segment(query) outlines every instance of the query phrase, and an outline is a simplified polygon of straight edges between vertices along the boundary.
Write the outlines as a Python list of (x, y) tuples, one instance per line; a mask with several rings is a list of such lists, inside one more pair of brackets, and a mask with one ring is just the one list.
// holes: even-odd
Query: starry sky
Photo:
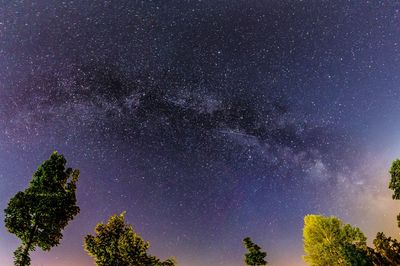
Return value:
[[(267, 260), (273, 265), (301, 265), (303, 216), (312, 213), (334, 215), (361, 228), (371, 241), (378, 230), (397, 237), (395, 217), (400, 208), (387, 188), (389, 165), (400, 153), (400, 1), (185, 0), (111, 1), (0, 1), (0, 209), (4, 209), (8, 201), (17, 191), (25, 189), (36, 167), (56, 150), (65, 155), (69, 166), (81, 169), (77, 198), (82, 212), (66, 227), (61, 244), (49, 252), (32, 252), (32, 265), (59, 266), (73, 265), (80, 266), (93, 265), (93, 260), (84, 253), (82, 240), (99, 221), (106, 221), (109, 216), (127, 210), (126, 219), (143, 238), (151, 242), (151, 253), (163, 259), (174, 255), (181, 266), (243, 266), (243, 238), (248, 235), (268, 252)], [(4, 213), (0, 211), (0, 265), (12, 265), (12, 253), (20, 242), (4, 228)]]

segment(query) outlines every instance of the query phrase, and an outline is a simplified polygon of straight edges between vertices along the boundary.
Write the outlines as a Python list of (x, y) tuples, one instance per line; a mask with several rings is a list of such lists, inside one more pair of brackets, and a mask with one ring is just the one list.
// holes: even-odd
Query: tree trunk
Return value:
[(33, 240), (33, 238), (37, 229), (37, 225), (35, 225), (30, 233), (29, 239), (27, 244), (25, 246), (23, 254), (23, 259), (21, 263), (21, 266), (26, 266), (29, 264), (27, 264), (28, 262), (26, 258), (28, 257), (29, 251), (31, 247)]

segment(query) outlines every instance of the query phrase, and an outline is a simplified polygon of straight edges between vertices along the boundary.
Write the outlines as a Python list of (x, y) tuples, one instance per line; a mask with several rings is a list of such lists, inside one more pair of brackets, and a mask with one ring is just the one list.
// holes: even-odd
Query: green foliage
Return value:
[(248, 252), (248, 253), (245, 254), (245, 261), (246, 265), (258, 266), (259, 265), (267, 265), (267, 261), (265, 261), (265, 257), (267, 256), (267, 252), (262, 252), (260, 247), (256, 244), (252, 242), (252, 241), (249, 237), (245, 237), (243, 241), (244, 245)]
[(303, 235), (305, 256), (304, 257), (305, 262), (312, 266), (333, 265), (371, 265), (370, 259), (367, 252), (366, 238), (359, 228), (353, 227), (347, 224), (345, 224), (336, 217), (326, 217), (319, 215), (307, 215), (304, 219), (304, 224)]
[[(400, 199), (400, 160), (398, 159), (394, 161), (393, 161), (392, 165), (389, 171), (391, 178), (389, 185), (389, 188), (393, 190), (393, 193), (392, 198), (398, 200)], [(398, 225), (400, 228), (400, 213), (397, 217)]]
[(40, 165), (34, 174), (29, 186), (25, 191), (17, 193), (9, 202), (5, 212), (5, 224), (9, 232), (14, 234), (21, 239), (22, 244), (14, 253), (14, 264), (22, 266), (30, 264), (29, 252), (34, 250), (37, 246), (43, 250), (48, 251), (54, 246), (58, 245), (63, 236), (62, 231), (72, 218), (79, 213), (79, 208), (76, 204), (76, 184), (79, 174), (79, 170), (65, 169), (66, 161), (64, 157), (56, 152), (54, 152), (47, 161)]
[(89, 255), (93, 257), (98, 266), (172, 266), (176, 265), (175, 261), (171, 258), (163, 262), (153, 256), (147, 254), (147, 250), (149, 247), (149, 243), (144, 241), (138, 234), (136, 234), (131, 226), (125, 223), (124, 218), (124, 213), (112, 216), (106, 224), (100, 223), (96, 226), (95, 230), (96, 236), (91, 235), (87, 235), (84, 240), (85, 248)]
[(376, 265), (400, 265), (400, 243), (395, 239), (390, 238), (392, 237), (387, 237), (381, 232), (377, 233), (376, 239), (373, 241), (374, 247), (375, 245), (376, 261), (377, 261)]
[(343, 265), (352, 265), (365, 266), (369, 266), (376, 265), (372, 262), (374, 261), (373, 257), (375, 254), (373, 250), (365, 245), (351, 244), (347, 244), (342, 247), (343, 249), (343, 253), (344, 261), (347, 262)]
[[(17, 265), (30, 265), (31, 260), (29, 256), (29, 253), (25, 251), (23, 246), (21, 244), (21, 246), (17, 248), (17, 249), (14, 253), (14, 264)], [(35, 249), (32, 247), (27, 251), (32, 251)]]

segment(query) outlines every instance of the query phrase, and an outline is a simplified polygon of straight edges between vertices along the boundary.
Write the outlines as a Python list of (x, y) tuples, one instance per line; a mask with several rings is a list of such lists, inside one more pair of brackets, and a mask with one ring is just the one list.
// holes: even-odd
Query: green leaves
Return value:
[(24, 192), (19, 192), (12, 198), (11, 198), (5, 211), (5, 224), (9, 232), (14, 234), (21, 239), (22, 245), (14, 252), (15, 265), (30, 265), (29, 252), (39, 247), (43, 250), (50, 250), (53, 246), (58, 245), (63, 236), (61, 232), (65, 227), (79, 212), (79, 208), (76, 204), (76, 185), (79, 175), (79, 170), (65, 169), (66, 161), (64, 157), (56, 152), (54, 152), (47, 161), (40, 165), (34, 174), (28, 188)]
[(17, 248), (17, 249), (14, 253), (14, 264), (17, 265), (30, 265), (30, 259), (29, 254), (24, 251), (23, 246), (21, 246)]
[(111, 216), (109, 220), (106, 224), (100, 223), (95, 227), (95, 236), (91, 235), (87, 235), (84, 240), (85, 248), (89, 255), (93, 257), (98, 266), (167, 266), (171, 266), (175, 265), (175, 261), (172, 259), (162, 262), (157, 258), (146, 253), (150, 243), (144, 241), (138, 234), (136, 234), (131, 226), (125, 223), (124, 218), (125, 211), (123, 214)]
[(392, 196), (393, 199), (400, 199), (400, 160), (398, 159), (394, 161), (393, 160), (392, 165), (389, 171), (391, 178), (389, 185), (389, 188), (393, 190), (394, 192)]
[[(393, 189), (393, 193), (392, 198), (398, 200), (400, 199), (400, 160), (398, 159), (394, 161), (393, 160), (391, 167), (389, 171), (391, 178), (390, 182), (389, 183), (389, 189)], [(397, 217), (398, 225), (399, 228), (400, 226), (400, 213)]]
[(392, 237), (387, 237), (381, 232), (377, 233), (376, 239), (373, 242), (377, 256), (378, 260), (381, 263), (376, 265), (400, 265), (400, 243), (395, 239), (390, 238)]
[[(366, 238), (359, 228), (353, 227), (347, 224), (345, 224), (336, 217), (326, 217), (319, 215), (307, 215), (304, 219), (303, 239), (304, 243), (304, 250), (306, 254), (303, 259), (310, 265), (316, 266), (323, 265), (356, 265), (351, 263), (355, 260), (359, 262), (364, 260), (365, 258), (363, 251), (367, 248), (366, 242)], [(357, 265), (368, 265), (362, 263)]]
[(256, 244), (252, 242), (252, 241), (249, 237), (245, 237), (247, 238), (244, 238), (243, 243), (245, 247), (248, 251), (249, 252), (245, 254), (245, 263), (248, 265), (255, 265), (253, 266), (262, 265), (267, 265), (267, 261), (265, 261), (265, 258), (267, 254), (266, 252), (262, 252), (260, 247)]
[[(383, 233), (378, 233), (376, 238), (373, 242), (375, 249), (371, 248), (366, 245), (366, 239), (362, 232), (358, 228), (342, 223), (337, 217), (326, 217), (318, 215), (309, 215), (304, 218), (304, 227), (303, 234), (305, 255), (304, 260), (310, 265), (380, 265), (400, 265), (400, 244), (397, 240), (390, 237), (386, 237)], [(389, 188), (393, 190), (392, 198), (397, 200), (400, 199), (400, 160), (398, 159), (393, 162), (389, 171), (391, 178), (389, 184)], [(400, 213), (397, 217), (399, 228), (400, 226)]]

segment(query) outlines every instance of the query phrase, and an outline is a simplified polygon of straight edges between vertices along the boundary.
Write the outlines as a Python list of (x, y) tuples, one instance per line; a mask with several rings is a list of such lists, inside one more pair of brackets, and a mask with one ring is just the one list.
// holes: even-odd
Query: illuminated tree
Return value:
[(335, 265), (371, 265), (370, 258), (368, 255), (368, 248), (366, 244), (366, 238), (359, 228), (345, 224), (336, 217), (326, 217), (319, 215), (307, 215), (304, 219), (304, 224), (303, 235), (305, 256), (304, 257), (305, 262), (312, 266)]
[(66, 161), (64, 157), (56, 152), (54, 152), (47, 161), (42, 163), (34, 174), (27, 189), (19, 192), (10, 200), (5, 211), (5, 225), (9, 232), (14, 234), (21, 239), (22, 244), (14, 253), (14, 264), (20, 266), (30, 265), (30, 261), (29, 252), (34, 250), (38, 247), (45, 251), (50, 250), (54, 246), (58, 245), (63, 236), (62, 231), (66, 226), (79, 212), (79, 208), (76, 204), (76, 184), (79, 174), (79, 170), (65, 169)]
[(106, 224), (101, 223), (97, 224), (95, 231), (96, 235), (87, 235), (84, 240), (85, 250), (95, 259), (96, 265), (101, 266), (175, 266), (175, 261), (171, 258), (163, 262), (162, 262), (154, 256), (148, 255), (147, 250), (149, 247), (149, 243), (144, 241), (138, 234), (136, 234), (131, 226), (125, 223), (124, 218), (124, 213), (112, 216)]

